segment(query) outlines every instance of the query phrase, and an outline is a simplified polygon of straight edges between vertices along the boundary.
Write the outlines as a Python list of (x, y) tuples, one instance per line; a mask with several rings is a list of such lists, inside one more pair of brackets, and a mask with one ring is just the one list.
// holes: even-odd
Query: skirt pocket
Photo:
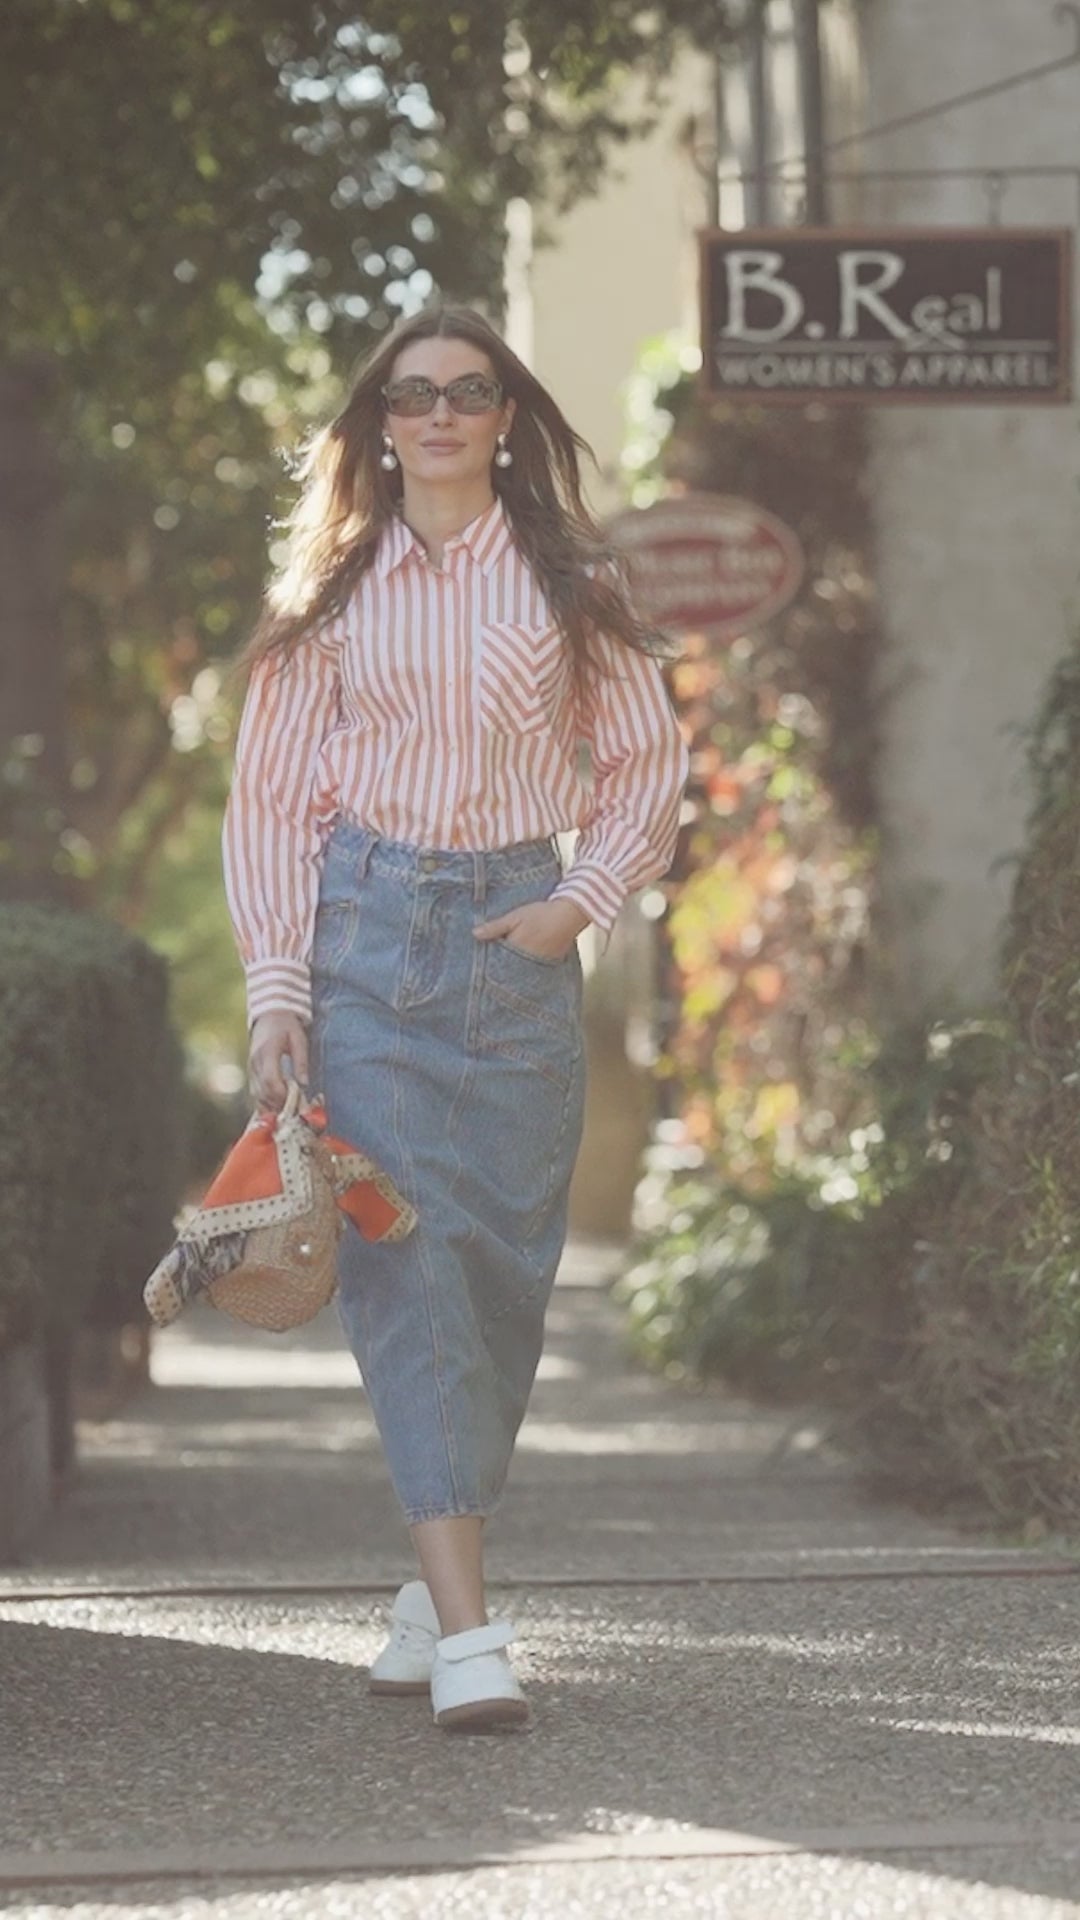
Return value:
[(357, 907), (355, 902), (322, 902), (317, 909), (312, 950), (312, 973), (318, 975), (331, 975), (344, 959), (352, 943), (357, 928)]
[(481, 1048), (529, 1066), (562, 1088), (569, 1086), (582, 1046), (580, 1011), (581, 968), (576, 945), (561, 959), (549, 959), (531, 953), (502, 939), (486, 943), (484, 980), (480, 1014)]
[(500, 944), (512, 954), (519, 955), (521, 959), (533, 965), (557, 969), (567, 966), (568, 955), (558, 958), (537, 954), (504, 937)]

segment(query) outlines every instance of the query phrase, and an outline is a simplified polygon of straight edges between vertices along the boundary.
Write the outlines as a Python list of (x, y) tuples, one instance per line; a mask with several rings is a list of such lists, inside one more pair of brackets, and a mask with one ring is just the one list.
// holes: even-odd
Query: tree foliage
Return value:
[(501, 263), (501, 209), (508, 195), (558, 185), (577, 193), (594, 186), (605, 143), (629, 130), (619, 85), (631, 68), (657, 83), (668, 69), (681, 35), (714, 44), (729, 31), (718, 0), (675, 0), (644, 10), (633, 0), (523, 0), (513, 8), (501, 0), (370, 0), (361, 17), (344, 0), (262, 0), (257, 8), (208, 0), (10, 0), (0, 19), (0, 295), (4, 352), (45, 345), (93, 374), (95, 386), (130, 388), (139, 352), (159, 380), (212, 352), (221, 320), (262, 281), (279, 315), (303, 320), (347, 351), (431, 281), (461, 297), (497, 296)]
[[(500, 0), (373, 0), (360, 17), (344, 0), (261, 0), (257, 8), (221, 0), (9, 0), (0, 20), (0, 390), (23, 388), (22, 426), (51, 444), (59, 497), (45, 488), (33, 511), (57, 518), (56, 534), (27, 540), (26, 454), (0, 479), (0, 754), (0, 858), (16, 844), (33, 872), (46, 860), (137, 925), (162, 855), (195, 795), (220, 792), (229, 741), (219, 668), (247, 631), (265, 572), (267, 526), (282, 503), (279, 454), (336, 401), (349, 364), (398, 313), (434, 289), (499, 308), (504, 203), (520, 192), (560, 205), (596, 185), (608, 148), (641, 122), (622, 84), (631, 69), (658, 88), (682, 35), (709, 41), (724, 30), (717, 0), (672, 0), (647, 11), (628, 0), (526, 0), (512, 8)], [(7, 555), (58, 553), (62, 594), (43, 580), (36, 602)], [(67, 680), (64, 726), (57, 708), (60, 679)]]
[(101, 393), (170, 380), (213, 352), (238, 303), (261, 287), (275, 303), (277, 325), (300, 321), (350, 347), (373, 314), (385, 321), (410, 291), (451, 280), (466, 298), (490, 287), (495, 256), (477, 245), (476, 225), (439, 194), (434, 111), (395, 41), (355, 25), (345, 8), (266, 3), (257, 9), (184, 0), (15, 0), (0, 19), (0, 233), (4, 352), (47, 347)]

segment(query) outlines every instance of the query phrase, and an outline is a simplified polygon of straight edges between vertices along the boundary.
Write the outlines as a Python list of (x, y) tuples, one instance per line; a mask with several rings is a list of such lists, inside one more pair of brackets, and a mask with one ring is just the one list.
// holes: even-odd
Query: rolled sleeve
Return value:
[(674, 859), (681, 805), (689, 770), (688, 750), (656, 659), (604, 638), (595, 647), (604, 672), (592, 675), (583, 713), (583, 732), (592, 753), (594, 785), (589, 812), (581, 827), (572, 864), (551, 896), (572, 899), (607, 936), (627, 895), (663, 875)]

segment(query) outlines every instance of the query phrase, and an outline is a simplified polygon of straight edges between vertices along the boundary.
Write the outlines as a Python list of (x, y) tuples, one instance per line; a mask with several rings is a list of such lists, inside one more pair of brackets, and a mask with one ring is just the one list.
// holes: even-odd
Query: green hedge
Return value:
[(183, 1116), (182, 1056), (168, 1019), (166, 966), (143, 942), (96, 918), (45, 906), (0, 905), (0, 1234), (0, 1348), (32, 1333), (67, 1329), (86, 1318), (113, 1323), (141, 1314), (141, 1287), (171, 1237), (181, 1175)]

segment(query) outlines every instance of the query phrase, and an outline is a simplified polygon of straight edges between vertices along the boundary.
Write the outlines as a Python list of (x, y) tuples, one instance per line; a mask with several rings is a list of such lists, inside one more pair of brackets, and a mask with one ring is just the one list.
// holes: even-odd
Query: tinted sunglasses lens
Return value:
[(459, 413), (479, 413), (491, 410), (500, 404), (501, 390), (497, 382), (480, 376), (463, 376), (447, 384), (446, 397), (452, 408)]
[(418, 416), (430, 412), (436, 403), (437, 393), (433, 383), (425, 379), (415, 378), (393, 383), (383, 390), (389, 412), (397, 415)]

